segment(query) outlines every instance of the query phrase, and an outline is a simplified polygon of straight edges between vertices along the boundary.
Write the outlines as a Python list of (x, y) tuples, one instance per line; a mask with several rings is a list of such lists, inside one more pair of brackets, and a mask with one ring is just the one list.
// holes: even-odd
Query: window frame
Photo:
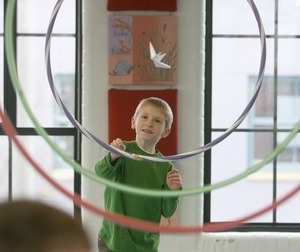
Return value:
[[(82, 0), (74, 0), (75, 6), (75, 33), (71, 36), (75, 38), (75, 85), (74, 93), (75, 99), (74, 109), (75, 107), (74, 116), (79, 123), (81, 120), (82, 110), (81, 112), (82, 86), (81, 80), (82, 74)], [(6, 57), (4, 52), (3, 73), (3, 85), (4, 93), (3, 102), (5, 110), (17, 132), (18, 136), (39, 136), (33, 127), (17, 127), (17, 98), (8, 69)], [(75, 127), (66, 127), (62, 128), (56, 127), (45, 127), (44, 130), (51, 136), (72, 136), (74, 139), (74, 147), (73, 152), (74, 160), (81, 165), (81, 135)], [(13, 201), (12, 172), (13, 168), (12, 159), (12, 143), (9, 138), (8, 151), (9, 158), (8, 165), (8, 193), (7, 197), (8, 201)], [(13, 22), (14, 20), (13, 33), (13, 40), (15, 47), (14, 49), (16, 53), (17, 36), (46, 37), (46, 30), (44, 34), (38, 33), (17, 33), (16, 25), (17, 23), (17, 15), (18, 1), (16, 1), (16, 7), (14, 11)], [(73, 192), (81, 196), (81, 174), (74, 171), (74, 185)], [(73, 211), (75, 219), (81, 222), (81, 207), (76, 205), (73, 203)], [(66, 34), (62, 33), (56, 34), (54, 32), (53, 36), (66, 37), (70, 37), (70, 33)], [(3, 17), (5, 23), (5, 11), (9, 0), (4, 0), (4, 13)], [(2, 128), (0, 122), (0, 136), (6, 136), (6, 135)], [(4, 33), (0, 34), (4, 41), (5, 31), (4, 29)], [(14, 57), (18, 57), (17, 52)], [(4, 49), (5, 47), (5, 40), (4, 42)]]
[[(204, 105), (205, 103), (204, 112), (204, 142), (206, 144), (212, 141), (212, 133), (223, 132), (227, 129), (216, 128), (212, 128), (212, 69), (213, 39), (217, 37), (236, 38), (246, 38), (252, 36), (240, 35), (223, 35), (213, 34), (213, 0), (206, 0), (206, 20), (205, 57), (205, 98)], [(249, 232), (253, 231), (260, 232), (300, 232), (300, 223), (280, 223), (276, 222), (277, 214), (275, 208), (272, 212), (272, 222), (261, 223), (245, 223), (242, 225), (225, 231), (230, 231)], [(267, 35), (267, 38), (271, 38), (274, 39), (275, 56), (274, 65), (274, 84), (276, 88), (278, 85), (278, 78), (277, 65), (276, 65), (278, 54), (278, 38), (299, 38), (299, 36), (286, 35), (288, 36), (278, 35), (278, 9), (279, 7), (278, 0), (275, 0), (275, 14), (274, 12), (275, 20), (275, 30), (274, 35)], [(204, 153), (204, 185), (210, 185), (212, 172), (211, 167), (212, 158), (210, 149)], [(220, 222), (212, 222), (211, 219), (211, 192), (204, 194), (203, 219), (205, 224), (212, 223), (222, 223)], [(272, 196), (274, 201), (277, 199), (276, 186), (277, 181), (276, 176), (277, 171), (276, 162), (273, 165), (273, 194)], [(277, 138), (277, 133), (282, 132), (275, 127), (269, 131), (273, 134), (274, 144), (273, 148), (276, 148)], [(244, 132), (249, 133), (254, 132), (253, 129), (246, 128), (244, 129), (236, 129), (235, 132)], [(273, 109), (276, 111), (276, 107)], [(275, 121), (276, 114), (274, 118)]]

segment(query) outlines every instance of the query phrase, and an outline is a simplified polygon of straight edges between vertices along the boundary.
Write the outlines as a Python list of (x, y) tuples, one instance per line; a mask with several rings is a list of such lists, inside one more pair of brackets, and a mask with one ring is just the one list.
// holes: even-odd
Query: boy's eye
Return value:
[(154, 121), (157, 123), (161, 123), (161, 121), (157, 119), (157, 120)]

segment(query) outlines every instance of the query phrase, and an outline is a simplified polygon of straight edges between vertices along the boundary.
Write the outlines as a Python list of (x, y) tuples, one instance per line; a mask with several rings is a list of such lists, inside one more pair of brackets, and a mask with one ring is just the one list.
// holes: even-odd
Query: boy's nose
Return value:
[(153, 127), (153, 123), (151, 121), (147, 121), (146, 124), (148, 127)]

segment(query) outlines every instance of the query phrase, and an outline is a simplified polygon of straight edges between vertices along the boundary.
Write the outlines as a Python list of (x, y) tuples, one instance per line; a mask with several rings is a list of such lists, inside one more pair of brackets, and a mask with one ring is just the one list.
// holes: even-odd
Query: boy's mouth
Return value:
[(148, 134), (152, 134), (153, 132), (152, 131), (147, 129), (143, 129), (142, 131)]

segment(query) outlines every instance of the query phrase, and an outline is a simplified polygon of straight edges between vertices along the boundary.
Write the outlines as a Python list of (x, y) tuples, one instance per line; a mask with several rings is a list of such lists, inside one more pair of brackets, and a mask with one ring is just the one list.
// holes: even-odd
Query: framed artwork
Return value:
[(150, 11), (148, 10), (163, 11), (176, 11), (177, 9), (177, 1), (175, 0), (125, 0), (127, 1), (121, 0), (107, 0), (107, 10), (112, 11), (133, 10), (145, 10)]
[(136, 85), (151, 84), (176, 84), (177, 76), (177, 68), (176, 64), (177, 56), (177, 37), (176, 16), (117, 16), (113, 15), (109, 17), (109, 50), (108, 54), (109, 62), (109, 84), (121, 85), (128, 84)]

